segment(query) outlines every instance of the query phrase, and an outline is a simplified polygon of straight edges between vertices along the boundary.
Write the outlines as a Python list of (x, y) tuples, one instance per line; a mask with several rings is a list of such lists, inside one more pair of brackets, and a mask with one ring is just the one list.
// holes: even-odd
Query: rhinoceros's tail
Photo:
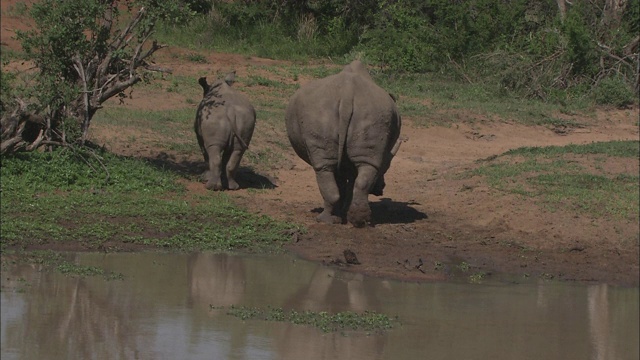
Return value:
[(228, 107), (227, 110), (226, 114), (227, 114), (226, 118), (227, 118), (230, 124), (233, 135), (234, 136), (238, 139), (242, 146), (245, 150), (248, 149), (248, 145), (241, 137), (237, 129), (236, 122), (236, 115), (235, 111), (233, 111), (231, 107)]
[(194, 129), (197, 138), (198, 144), (206, 162), (208, 163), (208, 154), (204, 146), (204, 140), (202, 134), (201, 127), (200, 129), (201, 123), (201, 116), (200, 111), (198, 111), (194, 122)]
[(348, 131), (353, 112), (353, 98), (348, 98), (340, 100), (338, 110), (339, 119), (338, 130), (338, 159), (337, 167), (336, 171), (340, 171), (344, 155), (346, 154), (344, 153)]

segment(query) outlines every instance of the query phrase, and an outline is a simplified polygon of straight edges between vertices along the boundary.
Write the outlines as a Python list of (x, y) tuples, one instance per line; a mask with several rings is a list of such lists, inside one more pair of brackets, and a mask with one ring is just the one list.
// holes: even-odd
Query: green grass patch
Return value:
[(245, 153), (245, 159), (247, 164), (256, 168), (261, 169), (268, 169), (273, 168), (280, 164), (284, 162), (285, 158), (282, 153), (283, 152), (276, 151), (270, 148), (264, 148), (266, 149), (255, 150), (251, 150)]
[(193, 137), (192, 141), (184, 143), (180, 142), (174, 142), (168, 143), (164, 142), (160, 143), (156, 143), (156, 147), (163, 147), (175, 153), (183, 155), (198, 154), (200, 153), (200, 149), (197, 143), (195, 138), (195, 134), (191, 137)]
[[(463, 176), (479, 175), (485, 177), (489, 185), (497, 189), (538, 199), (552, 210), (561, 207), (592, 215), (617, 218), (638, 219), (639, 188), (640, 180), (637, 173), (619, 173), (607, 172), (601, 164), (607, 160), (612, 161), (616, 159), (637, 161), (640, 148), (638, 141), (613, 141), (578, 145), (539, 147), (527, 147), (511, 150), (483, 164), (477, 169), (467, 172)], [(576, 155), (581, 156), (580, 161), (575, 160)]]
[(638, 158), (640, 154), (640, 147), (638, 142), (634, 141), (611, 141), (607, 142), (595, 142), (583, 145), (571, 144), (564, 146), (530, 147), (524, 147), (508, 151), (503, 155), (517, 155), (550, 157), (565, 154), (599, 154), (609, 156), (634, 158)]
[(284, 109), (285, 107), (284, 105), (269, 103), (271, 104), (266, 104), (258, 109), (256, 112), (256, 121), (264, 121), (273, 125), (279, 125), (280, 130), (284, 132), (285, 130), (284, 117), (285, 113)]
[(348, 62), (344, 64), (340, 64), (336, 66), (329, 66), (322, 64), (315, 66), (305, 66), (299, 69), (299, 74), (309, 75), (316, 79), (320, 79), (332, 75), (339, 73)]
[[(137, 93), (158, 93), (157, 97), (162, 97), (164, 92), (181, 94), (188, 98), (197, 98), (198, 102), (202, 97), (202, 89), (197, 80), (198, 76), (206, 76), (209, 82), (213, 82), (217, 78), (223, 75), (221, 74), (204, 73), (197, 76), (188, 76), (173, 74), (166, 74), (152, 74), (148, 81), (137, 84), (133, 92), (134, 98)], [(186, 55), (186, 61), (197, 62), (207, 62), (204, 56), (196, 54)]]
[(103, 109), (95, 114), (94, 119), (108, 125), (129, 126), (133, 126), (137, 125), (142, 128), (161, 132), (162, 129), (173, 126), (178, 127), (183, 127), (189, 125), (192, 127), (196, 112), (194, 108), (188, 107), (178, 109), (164, 110), (132, 109), (114, 106)]
[(16, 196), (30, 196), (35, 199), (46, 199), (51, 196), (68, 197), (68, 192), (77, 191), (84, 192), (96, 190), (103, 188), (115, 192), (135, 192), (146, 193), (179, 192), (185, 190), (182, 186), (176, 183), (177, 176), (167, 171), (155, 168), (152, 164), (135, 158), (120, 157), (99, 149), (95, 150), (66, 149), (50, 152), (42, 152), (20, 153), (3, 158), (1, 167), (3, 200), (9, 200)]
[(195, 53), (191, 53), (185, 56), (188, 61), (204, 64), (208, 63), (208, 62), (205, 56), (201, 54)]
[[(371, 311), (366, 311), (362, 313), (352, 312), (349, 311), (332, 314), (325, 312), (286, 310), (279, 308), (264, 308), (237, 306), (232, 306), (227, 310), (227, 314), (244, 320), (256, 320), (286, 322), (301, 325), (312, 326), (326, 333), (341, 331), (355, 331), (378, 332), (392, 329), (397, 319), (388, 318), (388, 316)], [(213, 306), (212, 309), (218, 309)]]
[(629, 175), (607, 176), (581, 173), (583, 174), (542, 174), (529, 178), (528, 182), (544, 194), (546, 201), (555, 204), (562, 204), (566, 199), (570, 199), (575, 210), (587, 212), (594, 215), (625, 218), (631, 215), (638, 217), (638, 193), (639, 177)]
[(71, 244), (87, 249), (99, 249), (106, 243), (145, 245), (154, 248), (182, 250), (240, 250), (262, 252), (279, 251), (281, 245), (290, 240), (291, 231), (301, 231), (299, 227), (293, 224), (275, 221), (265, 216), (251, 214), (233, 204), (224, 193), (210, 193), (198, 196), (186, 193), (176, 174), (141, 160), (117, 156), (99, 151), (95, 155), (81, 154), (65, 148), (51, 153), (32, 153), (3, 158), (1, 170), (2, 180), (1, 186), (2, 196), (1, 211), (2, 249), (49, 245), (58, 246)]
[[(191, 141), (195, 142), (195, 134), (193, 130), (193, 123), (195, 116), (195, 110), (192, 106), (173, 110), (157, 110), (131, 109), (120, 107), (109, 107), (103, 109), (96, 114), (94, 120), (103, 124), (122, 128), (127, 127), (137, 128), (140, 130), (139, 134), (150, 133), (162, 135), (168, 144), (175, 142), (178, 143), (183, 143)], [(134, 136), (129, 140), (134, 141), (140, 140)]]
[[(518, 98), (501, 93), (498, 89), (494, 89), (489, 86), (458, 81), (437, 73), (395, 75), (370, 69), (377, 83), (389, 92), (399, 97), (397, 102), (402, 115), (415, 117), (414, 121), (417, 126), (449, 125), (453, 123), (462, 121), (473, 122), (474, 118), (468, 114), (475, 114), (489, 120), (497, 118), (527, 125), (562, 125), (576, 127), (583, 125), (570, 120), (562, 120), (557, 118), (556, 113), (574, 114), (580, 112), (585, 112), (589, 105), (585, 102), (574, 101), (569, 104), (548, 103), (529, 99)], [(429, 99), (429, 105), (424, 103), (424, 99)]]
[(284, 89), (288, 90), (293, 91), (298, 88), (298, 84), (287, 84), (283, 82), (277, 80), (273, 80), (259, 75), (249, 75), (246, 85), (249, 86), (253, 86), (257, 85), (274, 88), (279, 89)]
[(68, 262), (62, 262), (56, 266), (56, 271), (63, 274), (70, 276), (79, 277), (83, 277), (100, 276), (107, 280), (124, 280), (124, 275), (120, 273), (108, 272), (101, 268), (93, 266), (80, 265)]

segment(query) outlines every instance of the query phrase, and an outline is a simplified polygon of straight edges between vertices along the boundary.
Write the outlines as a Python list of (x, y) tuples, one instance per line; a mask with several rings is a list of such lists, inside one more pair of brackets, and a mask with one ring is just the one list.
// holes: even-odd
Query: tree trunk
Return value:
[(565, 0), (557, 0), (557, 3), (561, 21), (564, 21), (566, 14), (566, 7)]
[(605, 24), (607, 24), (609, 28), (614, 29), (618, 27), (622, 18), (623, 13), (626, 7), (627, 0), (606, 0), (604, 12), (605, 20), (604, 18)]
[(47, 126), (50, 122), (43, 116), (39, 114), (34, 114), (27, 109), (27, 105), (24, 101), (17, 99), (18, 106), (11, 112), (6, 112), (0, 120), (0, 154), (4, 154), (23, 150), (33, 150), (42, 144), (47, 138), (48, 131)]

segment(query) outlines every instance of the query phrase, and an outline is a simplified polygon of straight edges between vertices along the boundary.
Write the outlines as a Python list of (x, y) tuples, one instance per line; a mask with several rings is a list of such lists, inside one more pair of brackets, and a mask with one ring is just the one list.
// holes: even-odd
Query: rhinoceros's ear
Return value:
[(235, 81), (235, 79), (236, 71), (234, 70), (226, 75), (224, 81), (230, 86), (232, 86)]
[(202, 87), (204, 91), (205, 95), (208, 92), (209, 86), (207, 82), (206, 77), (200, 77), (198, 80), (198, 82)]

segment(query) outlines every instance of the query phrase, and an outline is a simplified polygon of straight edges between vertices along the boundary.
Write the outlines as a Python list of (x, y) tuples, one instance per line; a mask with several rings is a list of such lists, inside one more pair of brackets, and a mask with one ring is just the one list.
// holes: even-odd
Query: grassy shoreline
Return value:
[(132, 246), (187, 251), (211, 250), (216, 251), (242, 250), (252, 252), (267, 252), (280, 251), (283, 244), (290, 240), (292, 232), (304, 231), (300, 226), (277, 221), (261, 215), (252, 214), (236, 206), (225, 193), (188, 194), (175, 173), (159, 168), (144, 160), (119, 156), (102, 151), (90, 154), (86, 151), (59, 149), (49, 153), (32, 153), (3, 159), (1, 192), (2, 252), (7, 249), (52, 248), (81, 248), (86, 250), (125, 249)]

